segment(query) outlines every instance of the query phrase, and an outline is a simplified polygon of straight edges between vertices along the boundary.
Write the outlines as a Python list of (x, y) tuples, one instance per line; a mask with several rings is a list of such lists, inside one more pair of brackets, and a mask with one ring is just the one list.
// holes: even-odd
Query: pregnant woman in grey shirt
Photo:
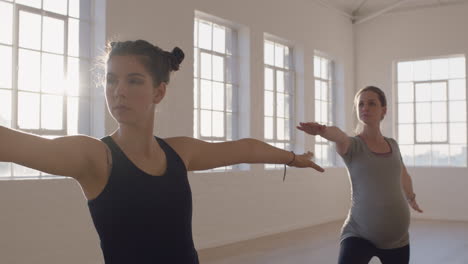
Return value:
[(369, 86), (359, 91), (355, 98), (355, 105), (362, 130), (356, 137), (350, 137), (338, 128), (325, 126), (314, 122), (306, 123), (300, 123), (299, 129), (311, 135), (318, 135), (336, 143), (336, 149), (347, 165), (352, 191), (352, 204), (347, 218), (342, 228), (339, 264), (368, 264), (372, 257), (377, 256), (383, 264), (402, 264), (409, 263), (409, 238), (408, 231), (410, 219), (409, 204), (415, 211), (422, 212), (415, 200), (411, 179), (403, 163), (397, 142), (393, 139), (384, 137), (380, 130), (380, 123), (387, 111), (385, 94), (377, 87)]

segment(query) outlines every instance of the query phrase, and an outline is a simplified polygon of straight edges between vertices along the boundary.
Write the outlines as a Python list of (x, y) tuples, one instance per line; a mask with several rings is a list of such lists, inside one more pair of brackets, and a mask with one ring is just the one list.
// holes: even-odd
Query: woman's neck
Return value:
[(364, 125), (364, 129), (363, 130), (359, 135), (360, 137), (364, 138), (369, 141), (381, 141), (383, 138), (383, 136), (380, 130), (380, 129), (379, 125), (373, 126)]
[(136, 153), (142, 153), (145, 155), (150, 155), (154, 152), (154, 148), (159, 146), (154, 138), (153, 131), (153, 122), (149, 122), (141, 126), (125, 124), (119, 124), (119, 128), (115, 132), (111, 134), (112, 137), (120, 146), (128, 151)]

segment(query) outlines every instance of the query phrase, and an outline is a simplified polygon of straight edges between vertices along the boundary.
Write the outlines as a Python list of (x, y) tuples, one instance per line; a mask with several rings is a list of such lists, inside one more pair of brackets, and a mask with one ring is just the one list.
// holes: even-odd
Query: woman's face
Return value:
[(133, 123), (144, 122), (154, 117), (154, 112), (155, 104), (159, 103), (164, 96), (165, 88), (165, 84), (162, 83), (159, 87), (154, 87), (153, 77), (140, 62), (136, 56), (128, 55), (122, 56), (113, 56), (108, 60), (106, 82), (106, 99), (109, 110), (118, 123)]
[(361, 93), (358, 99), (358, 119), (366, 125), (379, 124), (384, 117), (386, 113), (387, 108), (382, 105), (379, 99), (378, 94), (372, 91), (366, 91)]

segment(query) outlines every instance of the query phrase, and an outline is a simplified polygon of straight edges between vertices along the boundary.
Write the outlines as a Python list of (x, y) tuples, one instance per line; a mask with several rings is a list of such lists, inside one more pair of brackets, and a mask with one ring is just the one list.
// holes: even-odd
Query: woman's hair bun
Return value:
[(171, 54), (170, 58), (171, 56), (170, 62), (172, 71), (176, 71), (179, 70), (179, 67), (182, 62), (184, 59), (185, 55), (183, 51), (178, 47), (175, 47), (170, 54)]

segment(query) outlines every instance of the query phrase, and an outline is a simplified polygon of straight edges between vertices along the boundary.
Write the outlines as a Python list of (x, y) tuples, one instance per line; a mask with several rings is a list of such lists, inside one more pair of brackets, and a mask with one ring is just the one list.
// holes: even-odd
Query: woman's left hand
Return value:
[(420, 213), (424, 213), (423, 212), (422, 208), (421, 210), (417, 202), (416, 203), (416, 199), (412, 199), (414, 200), (408, 201), (408, 202), (411, 207), (416, 211)]
[(315, 163), (311, 160), (314, 154), (312, 152), (308, 151), (309, 152), (300, 155), (296, 154), (294, 161), (288, 166), (300, 168), (305, 168), (309, 167), (314, 169), (320, 172), (324, 172), (324, 169)]

